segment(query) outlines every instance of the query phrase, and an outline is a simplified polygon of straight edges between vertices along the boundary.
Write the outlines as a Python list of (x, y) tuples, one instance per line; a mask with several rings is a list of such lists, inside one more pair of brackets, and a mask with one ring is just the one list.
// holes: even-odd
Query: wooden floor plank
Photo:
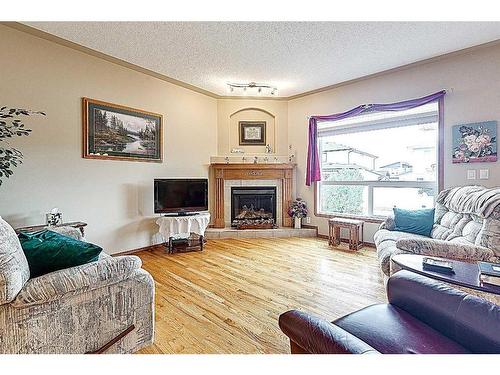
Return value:
[(285, 353), (289, 351), (287, 338), (280, 331), (277, 323), (279, 314), (293, 308), (309, 312), (326, 319), (331, 320), (368, 305), (385, 301), (385, 290), (374, 250), (370, 248), (365, 248), (355, 253), (345, 250), (345, 245), (337, 249), (330, 248), (325, 240), (314, 238), (271, 238), (267, 239), (233, 239), (208, 241), (203, 252), (167, 254), (159, 250), (137, 252), (143, 263), (143, 268), (152, 273), (156, 286), (155, 344), (143, 349), (139, 353)]

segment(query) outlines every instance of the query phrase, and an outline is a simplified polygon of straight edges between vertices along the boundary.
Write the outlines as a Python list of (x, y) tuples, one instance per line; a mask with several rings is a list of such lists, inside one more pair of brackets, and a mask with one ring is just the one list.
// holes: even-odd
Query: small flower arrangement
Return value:
[(290, 206), (289, 210), (288, 211), (289, 216), (296, 218), (305, 218), (307, 215), (308, 211), (307, 207), (306, 202), (301, 199), (302, 198), (297, 198)]

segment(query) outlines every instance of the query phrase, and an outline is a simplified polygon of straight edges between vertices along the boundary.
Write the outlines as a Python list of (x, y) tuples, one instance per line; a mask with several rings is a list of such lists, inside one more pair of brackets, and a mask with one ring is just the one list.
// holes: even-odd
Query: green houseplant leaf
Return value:
[(23, 120), (23, 116), (41, 115), (45, 116), (46, 114), (40, 111), (34, 111), (17, 108), (9, 108), (3, 105), (0, 109), (0, 186), (1, 186), (4, 178), (9, 178), (13, 173), (12, 168), (17, 167), (22, 163), (23, 155), (21, 151), (13, 147), (9, 143), (9, 139), (18, 136), (29, 136), (31, 129), (26, 128)]

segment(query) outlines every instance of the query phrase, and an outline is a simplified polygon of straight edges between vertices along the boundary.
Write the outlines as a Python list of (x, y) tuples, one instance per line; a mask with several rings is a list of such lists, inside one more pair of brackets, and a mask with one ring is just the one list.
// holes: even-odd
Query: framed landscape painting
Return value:
[(266, 145), (266, 121), (239, 121), (239, 145)]
[(162, 162), (162, 131), (163, 122), (162, 115), (119, 105), (104, 102), (83, 97), (83, 158), (142, 161)]
[(453, 126), (452, 130), (453, 146), (453, 152), (452, 159), (453, 163), (493, 162), (497, 161), (497, 121), (487, 121)]

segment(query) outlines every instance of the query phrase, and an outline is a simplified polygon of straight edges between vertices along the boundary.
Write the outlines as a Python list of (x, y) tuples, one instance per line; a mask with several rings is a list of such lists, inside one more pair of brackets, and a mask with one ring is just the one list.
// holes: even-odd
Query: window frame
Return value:
[(344, 186), (348, 185), (367, 186), (369, 199), (368, 200), (369, 212), (372, 215), (360, 215), (341, 213), (328, 213), (320, 212), (319, 191), (321, 184), (326, 185), (339, 185), (338, 181), (326, 181), (314, 182), (314, 215), (317, 217), (331, 218), (336, 217), (340, 217), (352, 219), (359, 219), (371, 223), (383, 223), (388, 216), (373, 215), (373, 187), (396, 187), (400, 188), (417, 187), (427, 187), (430, 185), (435, 188), (437, 182), (437, 194), (444, 188), (444, 100), (442, 97), (436, 100), (438, 105), (438, 120), (437, 161), (437, 181), (393, 181), (388, 182), (372, 181), (343, 181), (340, 185)]

